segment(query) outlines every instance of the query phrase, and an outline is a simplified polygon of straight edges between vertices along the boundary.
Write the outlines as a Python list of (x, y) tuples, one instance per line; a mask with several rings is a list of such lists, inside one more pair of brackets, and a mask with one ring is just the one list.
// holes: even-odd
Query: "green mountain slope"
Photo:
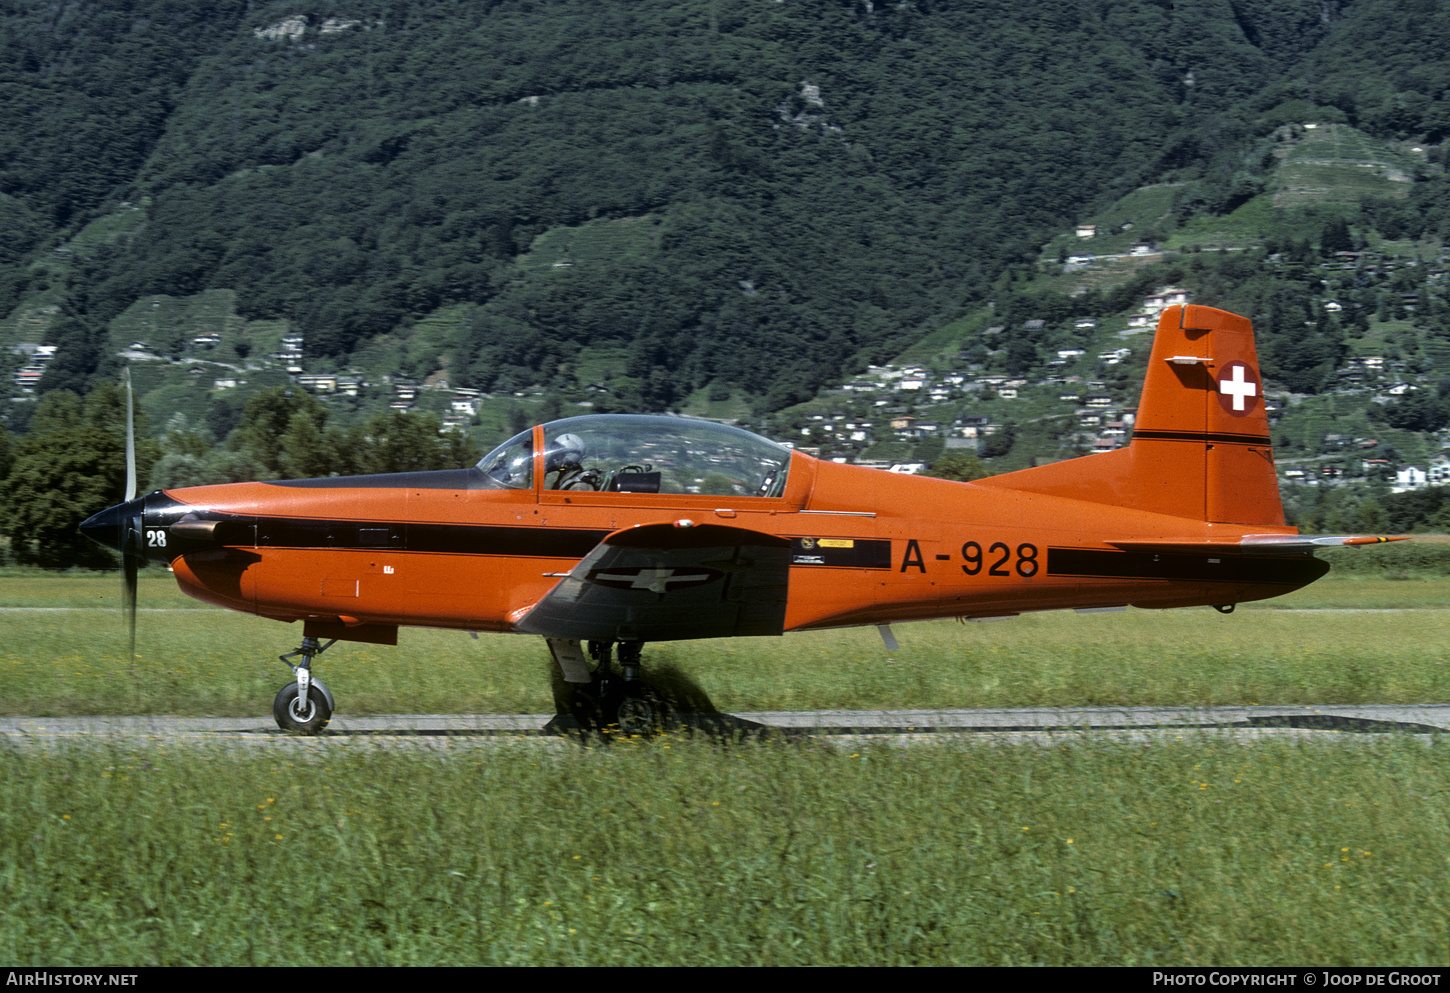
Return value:
[[(145, 112), (129, 144), (102, 133), (92, 155), (68, 157), (91, 118), (26, 132), (14, 103), (1, 130), (33, 137), (0, 189), (22, 230), (4, 278), (7, 308), (48, 290), (34, 266), (74, 218), (104, 210), (107, 195), (147, 202), (146, 223), (68, 270), (54, 385), (76, 382), (103, 362), (104, 325), (142, 297), (234, 289), (241, 317), (290, 321), (314, 355), (344, 355), (450, 302), (481, 307), (447, 361), (456, 380), (483, 388), (550, 379), (584, 347), (627, 347), (630, 377), (619, 405), (664, 408), (712, 382), (744, 388), (769, 409), (800, 399), (859, 364), (888, 356), (984, 297), (996, 275), (1094, 202), (1136, 186), (1160, 169), (1213, 159), (1212, 141), (1237, 138), (1218, 118), (1268, 88), (1352, 6), (1296, 0), (1011, 4), (648, 0), (623, 6), (581, 2), (353, 2), (225, 8), (189, 29), (163, 0), (136, 0), (101, 36), (84, 17), (54, 20), (44, 5), (14, 0), (4, 15), (20, 81), (77, 99), (89, 64), (118, 62), (99, 77)], [(646, 250), (592, 256), (547, 272), (515, 263), (542, 234), (649, 216), (658, 230)], [(138, 89), (148, 62), (175, 52), (164, 93)], [(70, 69), (32, 56), (44, 43), (76, 55)], [(83, 179), (42, 181), (61, 160)]]

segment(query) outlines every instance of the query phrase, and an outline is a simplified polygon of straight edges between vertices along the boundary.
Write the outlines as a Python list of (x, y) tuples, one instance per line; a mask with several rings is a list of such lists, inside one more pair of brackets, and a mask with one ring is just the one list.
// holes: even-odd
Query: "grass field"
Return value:
[(724, 745), (670, 738), (641, 747), (544, 749), (538, 744), (417, 752), (337, 745), (317, 760), (206, 749), (75, 747), (40, 756), (0, 750), (0, 958), (15, 964), (301, 965), (320, 964), (1030, 965), (1446, 965), (1449, 768), (1443, 741), (1419, 738), (1242, 743), (1191, 738), (1159, 744), (844, 746), (817, 742)]
[[(810, 740), (726, 742), (679, 736), (590, 747), (545, 739), (450, 743), (424, 751), (352, 737), (323, 739), (305, 753), (272, 746), (242, 750), (98, 741), (34, 752), (0, 744), (0, 959), (18, 965), (576, 964), (1450, 965), (1444, 878), (1450, 861), (1450, 745), (1439, 737), (1318, 734), (1249, 743), (1187, 732), (1150, 743), (1098, 738), (1009, 745), (983, 739), (912, 746)], [(1110, 704), (1444, 702), (1450, 580), (1372, 578), (1326, 580), (1291, 597), (1221, 616), (1208, 610), (1044, 615), (991, 624), (898, 626), (901, 649), (888, 654), (873, 632), (851, 631), (652, 647), (648, 658), (725, 710)], [(137, 659), (126, 657), (122, 619), (115, 606), (115, 577), (0, 577), (0, 619), (0, 699), (9, 713), (264, 714), (286, 671), (274, 659), (301, 634), (296, 628), (189, 605), (159, 573), (143, 578)], [(397, 648), (339, 645), (318, 664), (345, 712), (548, 712), (552, 706), (545, 655), (534, 639), (408, 630)]]

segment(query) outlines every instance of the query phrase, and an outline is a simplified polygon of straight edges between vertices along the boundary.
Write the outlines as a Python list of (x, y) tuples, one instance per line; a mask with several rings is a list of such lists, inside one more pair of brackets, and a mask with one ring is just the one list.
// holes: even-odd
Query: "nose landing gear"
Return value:
[(278, 658), (292, 669), (296, 676), (295, 681), (284, 685), (279, 691), (274, 701), (274, 718), (282, 730), (305, 735), (318, 735), (329, 724), (335, 705), (331, 692), (322, 681), (311, 676), (312, 659), (336, 643), (336, 638), (321, 645), (317, 638), (305, 637), (300, 648)]

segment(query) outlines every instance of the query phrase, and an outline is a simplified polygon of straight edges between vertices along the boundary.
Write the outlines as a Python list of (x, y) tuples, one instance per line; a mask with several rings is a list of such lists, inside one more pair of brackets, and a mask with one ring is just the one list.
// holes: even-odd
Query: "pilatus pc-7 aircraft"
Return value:
[(965, 483), (891, 473), (815, 459), (741, 430), (699, 420), (659, 416), (583, 415), (536, 426), (503, 443), (473, 467), (454, 470), (204, 486), (134, 495), (83, 523), (84, 534), (123, 553), (133, 614), (136, 564), (142, 559), (169, 564), (183, 590), (203, 601), (303, 626), (301, 647), (283, 658), (296, 673), (275, 698), (274, 713), (283, 729), (316, 734), (335, 710), (333, 695), (311, 672), (316, 656), (337, 639), (392, 645), (407, 625), (542, 635), (567, 680), (595, 697), (606, 721), (646, 729), (658, 718), (659, 699), (642, 677), (642, 648), (651, 641), (769, 635), (805, 629), (877, 624), (889, 643), (891, 622), (951, 617), (983, 618), (1068, 608), (1232, 606), (1284, 594), (1320, 578), (1329, 568), (1311, 554), (1318, 547), (1386, 540), (1356, 537), (1302, 537), (1284, 524), (1251, 326), (1247, 319), (1206, 307), (1166, 309), (1158, 326), (1131, 443), (1119, 450)]

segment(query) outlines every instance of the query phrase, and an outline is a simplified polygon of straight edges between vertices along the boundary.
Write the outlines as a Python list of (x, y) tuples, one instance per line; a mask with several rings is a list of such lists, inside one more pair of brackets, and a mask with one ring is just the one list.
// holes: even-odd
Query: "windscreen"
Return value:
[(486, 485), (499, 488), (520, 489), (530, 489), (533, 485), (533, 456), (532, 427), (505, 442), (484, 456), (476, 466), (484, 475)]

